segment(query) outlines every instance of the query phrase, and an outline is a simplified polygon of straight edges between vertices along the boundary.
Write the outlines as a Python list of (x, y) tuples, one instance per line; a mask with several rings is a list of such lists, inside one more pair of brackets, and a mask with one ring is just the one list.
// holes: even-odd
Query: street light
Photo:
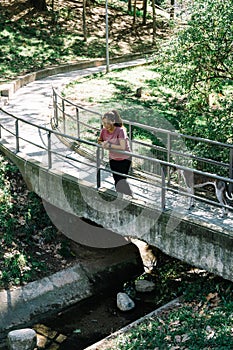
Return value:
[(109, 71), (109, 53), (108, 36), (108, 0), (106, 0), (105, 5), (105, 9), (106, 25), (106, 73), (110, 72)]

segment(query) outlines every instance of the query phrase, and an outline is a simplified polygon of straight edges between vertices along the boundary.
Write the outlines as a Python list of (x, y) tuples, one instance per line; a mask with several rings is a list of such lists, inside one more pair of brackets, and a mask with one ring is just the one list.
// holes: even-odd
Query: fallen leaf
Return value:
[(171, 336), (169, 335), (167, 335), (164, 339), (168, 341), (171, 341)]
[(189, 335), (187, 334), (183, 334), (182, 336), (182, 340), (180, 341), (185, 342), (190, 339)]
[(182, 342), (181, 341), (181, 336), (180, 335), (176, 335), (175, 337), (175, 341), (178, 343)]
[(218, 293), (210, 293), (206, 296), (206, 300), (208, 301), (215, 298), (217, 295), (218, 297)]

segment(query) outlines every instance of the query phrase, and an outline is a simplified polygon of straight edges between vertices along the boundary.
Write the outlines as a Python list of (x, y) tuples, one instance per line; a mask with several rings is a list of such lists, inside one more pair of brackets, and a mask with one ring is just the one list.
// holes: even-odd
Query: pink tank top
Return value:
[[(123, 139), (124, 139), (126, 144), (125, 151), (130, 152), (129, 140), (125, 129), (122, 127), (115, 127), (115, 130), (111, 133), (106, 130), (108, 129), (103, 128), (101, 131), (100, 135), (100, 139), (104, 141), (109, 141), (111, 144), (118, 145), (120, 144), (120, 140)], [(125, 155), (115, 152), (114, 151), (110, 149), (109, 154), (109, 158), (111, 159), (118, 160), (122, 160), (130, 158), (130, 156), (129, 155)]]

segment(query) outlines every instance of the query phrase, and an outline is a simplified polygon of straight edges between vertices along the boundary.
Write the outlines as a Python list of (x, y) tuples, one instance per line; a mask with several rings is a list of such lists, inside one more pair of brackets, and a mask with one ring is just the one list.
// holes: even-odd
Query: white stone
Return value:
[(21, 329), (12, 331), (8, 333), (7, 341), (9, 350), (34, 350), (37, 344), (37, 337), (36, 333), (33, 329), (27, 328), (23, 329)]
[(117, 307), (122, 311), (128, 311), (134, 308), (135, 306), (135, 304), (133, 300), (125, 293), (119, 292), (117, 295)]
[(151, 281), (145, 280), (137, 280), (135, 283), (135, 288), (137, 292), (150, 292), (154, 290), (155, 288), (155, 283)]

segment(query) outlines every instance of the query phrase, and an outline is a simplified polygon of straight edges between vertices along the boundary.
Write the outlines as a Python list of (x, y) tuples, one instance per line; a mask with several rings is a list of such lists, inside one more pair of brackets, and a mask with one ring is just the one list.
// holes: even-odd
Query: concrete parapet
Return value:
[[(60, 74), (67, 72), (71, 72), (71, 71), (84, 69), (93, 67), (97, 67), (106, 64), (106, 58), (100, 58), (98, 59), (87, 59), (76, 62), (71, 63), (57, 66), (45, 68), (41, 70), (35, 72), (29, 73), (23, 76), (20, 76), (16, 79), (8, 83), (0, 84), (0, 96), (8, 97), (10, 99), (15, 92), (22, 87), (28, 84), (37, 80), (45, 78), (53, 75)], [(121, 56), (112, 58), (110, 63), (118, 63), (130, 61), (141, 57), (145, 57), (147, 55), (151, 55), (153, 52), (146, 52), (148, 53)]]
[[(163, 212), (159, 209), (147, 207), (133, 200), (129, 202), (121, 200), (121, 204), (122, 210), (119, 210), (119, 202), (109, 200), (105, 201), (101, 199), (100, 195), (93, 185), (82, 181), (74, 177), (70, 176), (41, 167), (41, 164), (24, 160), (5, 149), (6, 154), (16, 163), (24, 176), (27, 183), (30, 183), (31, 188), (48, 203), (56, 208), (57, 212), (57, 216), (71, 215), (88, 219), (124, 237), (137, 238), (146, 242), (149, 244), (158, 248), (165, 253), (193, 265), (233, 281), (233, 228), (229, 225), (227, 229), (223, 227), (218, 223), (214, 224), (203, 220), (199, 217), (190, 215), (181, 215), (180, 211), (175, 212), (167, 211)], [(64, 232), (66, 228), (61, 224), (60, 229)], [(68, 216), (67, 220), (63, 220), (64, 223), (69, 222)], [(74, 232), (71, 238), (75, 239), (75, 232)], [(111, 193), (106, 195), (111, 197)]]

